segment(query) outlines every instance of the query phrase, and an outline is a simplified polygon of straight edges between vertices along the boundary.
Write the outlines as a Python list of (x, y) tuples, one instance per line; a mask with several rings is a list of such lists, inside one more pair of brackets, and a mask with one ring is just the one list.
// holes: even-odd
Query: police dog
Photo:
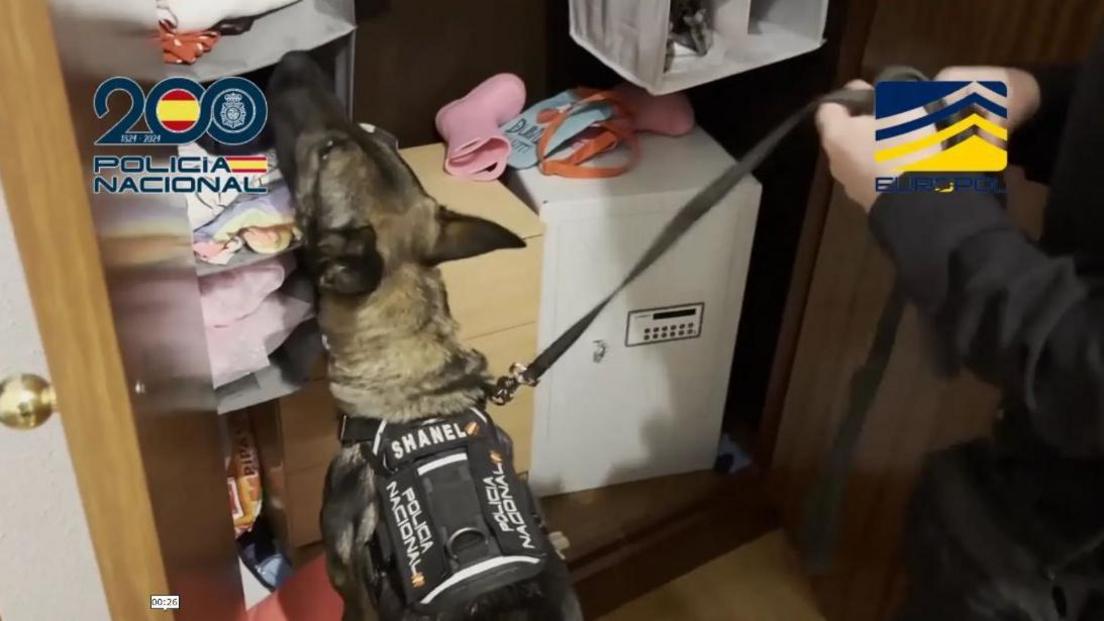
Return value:
[[(390, 422), (403, 422), (481, 407), (491, 383), (484, 355), (460, 343), (437, 264), (524, 245), (522, 240), (496, 223), (451, 212), (428, 195), (392, 143), (350, 121), (321, 70), (305, 53), (290, 53), (281, 60), (270, 81), (268, 95), (280, 169), (296, 200), (297, 222), (303, 233), (306, 262), (319, 293), (318, 319), (329, 348), (330, 390), (346, 415), (373, 417)], [(544, 570), (538, 577), (479, 595), (458, 609), (431, 617), (405, 609), (399, 597), (385, 585), (375, 603), (370, 582), (372, 560), (367, 545), (378, 523), (372, 469), (358, 445), (344, 447), (332, 461), (326, 480), (321, 522), (330, 580), (345, 601), (344, 621), (365, 621), (377, 615), (386, 621), (445, 621), (474, 619), (541, 620), (581, 619), (564, 564), (554, 552), (548, 555)], [(553, 550), (542, 532), (546, 550)]]

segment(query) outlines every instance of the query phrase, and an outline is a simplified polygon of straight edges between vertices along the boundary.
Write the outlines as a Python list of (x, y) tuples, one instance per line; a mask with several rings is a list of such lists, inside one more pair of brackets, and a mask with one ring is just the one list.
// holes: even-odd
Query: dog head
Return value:
[(269, 82), (268, 95), (280, 169), (297, 201), (297, 223), (303, 233), (308, 265), (321, 292), (362, 297), (374, 291), (387, 274), (410, 262), (430, 266), (446, 261), (475, 256), (498, 249), (524, 247), (524, 242), (510, 231), (490, 221), (449, 211), (427, 194), (390, 139), (367, 131), (350, 120), (318, 65), (303, 52), (291, 52), (282, 59)]

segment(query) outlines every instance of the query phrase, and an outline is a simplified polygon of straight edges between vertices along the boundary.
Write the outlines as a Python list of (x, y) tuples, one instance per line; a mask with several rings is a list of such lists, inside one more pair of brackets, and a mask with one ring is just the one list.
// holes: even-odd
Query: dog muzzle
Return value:
[(374, 470), (376, 499), (381, 520), (369, 544), (372, 561), (371, 590), (377, 601), (388, 587), (402, 598), (406, 609), (429, 615), (457, 608), (482, 594), (538, 576), (543, 570), (548, 553), (553, 553), (531, 492), (513, 469), (511, 441), (486, 413), (474, 408), (462, 414), (397, 424), (369, 418), (344, 416), (340, 431), (342, 444), (365, 443)]

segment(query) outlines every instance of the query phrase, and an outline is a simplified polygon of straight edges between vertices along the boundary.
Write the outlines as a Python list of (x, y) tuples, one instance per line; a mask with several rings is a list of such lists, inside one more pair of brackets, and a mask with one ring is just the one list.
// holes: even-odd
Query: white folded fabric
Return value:
[(300, 0), (157, 0), (158, 19), (171, 25), (175, 30), (184, 32), (208, 29), (224, 20), (257, 15), (287, 6)]
[[(196, 193), (188, 194), (185, 197), (192, 230), (199, 229), (213, 220), (238, 197), (239, 193), (235, 191), (215, 192), (205, 187)], [(266, 187), (283, 178), (276, 166), (275, 153), (271, 150), (265, 153), (260, 153), (256, 155), (267, 155), (270, 169), (267, 173), (248, 175), (251, 187)], [(217, 157), (212, 155), (196, 143), (178, 146), (178, 154), (182, 156), (210, 158)], [(243, 177), (242, 173), (234, 173), (226, 171), (211, 172), (204, 176), (223, 182), (228, 177)]]

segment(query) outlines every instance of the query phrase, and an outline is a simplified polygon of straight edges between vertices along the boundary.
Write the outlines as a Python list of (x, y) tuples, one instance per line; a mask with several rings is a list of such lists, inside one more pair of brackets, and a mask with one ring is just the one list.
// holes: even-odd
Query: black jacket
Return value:
[(996, 461), (982, 467), (991, 472), (991, 495), (1010, 524), (1043, 555), (1060, 556), (1094, 539), (1104, 527), (1104, 44), (1102, 40), (1081, 66), (1035, 72), (1043, 95), (1037, 116), (1013, 133), (1009, 147), (1011, 162), (1024, 166), (1029, 178), (1050, 184), (1043, 238), (1037, 245), (1013, 225), (996, 196), (972, 192), (884, 194), (873, 205), (869, 226), (897, 265), (903, 286), (911, 298), (932, 321), (956, 358), (983, 378), (1002, 388), (1006, 408), (995, 434)]
[(897, 265), (902, 282), (911, 299), (931, 318), (958, 358), (983, 378), (1001, 387), (1025, 434), (1038, 440), (1040, 447), (1067, 458), (1104, 458), (1104, 39), (1081, 66), (1035, 72), (1042, 90), (1041, 108), (1034, 118), (1011, 135), (1010, 162), (1024, 166), (1029, 177), (1051, 185), (1043, 239), (1036, 245), (1014, 226), (995, 195), (973, 192), (883, 194), (872, 207), (870, 225)]

